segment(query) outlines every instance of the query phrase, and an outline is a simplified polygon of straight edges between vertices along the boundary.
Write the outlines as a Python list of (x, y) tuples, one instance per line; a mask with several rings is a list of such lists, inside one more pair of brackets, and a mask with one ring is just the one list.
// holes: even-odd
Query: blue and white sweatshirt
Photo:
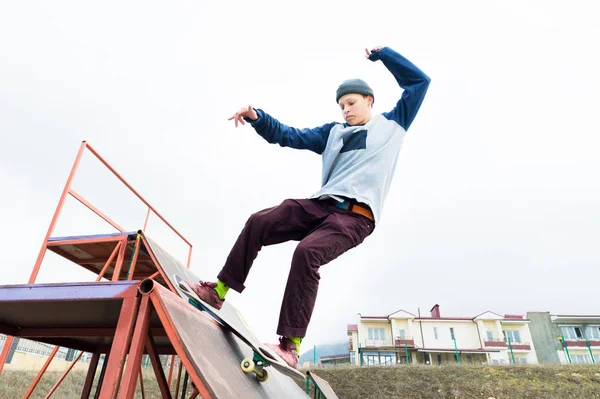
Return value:
[(313, 128), (299, 129), (284, 125), (261, 109), (256, 109), (258, 119), (250, 122), (258, 134), (270, 143), (275, 143), (281, 146), (309, 150), (322, 155), (322, 188), (308, 198), (316, 198), (344, 196), (369, 205), (373, 212), (376, 224), (378, 223), (396, 166), (403, 140), (422, 103), (430, 83), (430, 78), (403, 56), (387, 46), (378, 51), (373, 51), (369, 58), (373, 61), (381, 60), (395, 78), (399, 85), (404, 90), (400, 99), (391, 111), (372, 116), (369, 122), (364, 125), (352, 126), (346, 123), (332, 122)]

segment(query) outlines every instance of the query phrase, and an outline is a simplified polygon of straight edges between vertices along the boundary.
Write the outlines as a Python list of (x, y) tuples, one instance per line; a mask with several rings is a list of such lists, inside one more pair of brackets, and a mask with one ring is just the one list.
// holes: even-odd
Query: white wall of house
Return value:
[(455, 344), (452, 338), (451, 329), (453, 329), (457, 346), (461, 348), (480, 348), (480, 342), (476, 326), (472, 321), (450, 320), (442, 320), (429, 319), (425, 320), (414, 320), (417, 326), (422, 322), (423, 332), (423, 336), (421, 339), (420, 329), (418, 337), (415, 341), (420, 347), (431, 348), (447, 348), (454, 349)]

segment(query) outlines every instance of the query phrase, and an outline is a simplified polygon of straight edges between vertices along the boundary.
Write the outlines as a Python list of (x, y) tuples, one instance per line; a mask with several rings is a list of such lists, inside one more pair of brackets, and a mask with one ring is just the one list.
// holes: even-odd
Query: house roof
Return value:
[(388, 317), (389, 317), (398, 313), (403, 312), (410, 315), (414, 317), (416, 317), (416, 315), (412, 314), (413, 313), (407, 311), (403, 309), (400, 309), (396, 311), (389, 314)]
[(465, 317), (416, 317), (415, 320), (446, 320), (450, 321), (454, 320), (469, 321), (473, 321), (473, 318)]
[(489, 314), (494, 315), (500, 318), (503, 318), (503, 316), (499, 314), (488, 310), (488, 311), (483, 312), (475, 316), (474, 319), (478, 318), (479, 317), (489, 313)]
[(358, 332), (358, 328), (357, 324), (348, 324), (347, 329), (348, 332)]
[[(467, 321), (473, 321), (478, 318), (486, 314), (494, 315), (500, 320), (506, 320), (510, 321), (514, 320), (518, 320), (529, 321), (524, 316), (520, 315), (509, 315), (511, 314), (502, 315), (494, 312), (488, 311), (483, 312), (473, 317), (441, 317), (425, 316), (419, 317), (410, 312), (403, 309), (400, 309), (387, 315), (376, 316), (362, 315), (359, 313), (360, 319), (371, 319), (388, 320), (392, 316), (399, 313), (403, 312), (411, 316), (416, 320), (445, 320), (450, 321), (454, 320)], [(577, 316), (567, 315), (569, 316), (561, 315), (552, 315), (555, 317), (600, 317), (600, 315), (595, 316), (591, 315), (583, 315)]]

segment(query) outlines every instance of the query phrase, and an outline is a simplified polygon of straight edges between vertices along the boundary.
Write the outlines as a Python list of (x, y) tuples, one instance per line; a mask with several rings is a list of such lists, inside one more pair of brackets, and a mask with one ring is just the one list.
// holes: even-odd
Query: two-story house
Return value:
[(600, 364), (600, 315), (552, 315), (548, 312), (527, 312), (527, 318), (531, 320), (531, 332), (533, 341), (540, 363), (568, 364), (587, 363), (593, 363)]
[(521, 316), (500, 315), (492, 312), (486, 312), (473, 317), (441, 317), (439, 305), (435, 305), (431, 310), (431, 316), (424, 317), (418, 316), (404, 310), (400, 310), (385, 316), (366, 316), (358, 314), (356, 324), (348, 325), (349, 346), (352, 365), (371, 365), (405, 363), (440, 364), (447, 363), (495, 364), (506, 363), (537, 363), (535, 352), (530, 343), (529, 321)]

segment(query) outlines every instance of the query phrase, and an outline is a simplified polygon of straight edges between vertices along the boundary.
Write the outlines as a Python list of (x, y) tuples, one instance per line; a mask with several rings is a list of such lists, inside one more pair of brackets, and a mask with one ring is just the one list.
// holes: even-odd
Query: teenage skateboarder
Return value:
[(337, 88), (336, 99), (346, 123), (332, 122), (313, 128), (298, 129), (283, 124), (261, 109), (255, 109), (251, 106), (242, 108), (228, 119), (243, 125), (247, 122), (268, 142), (291, 148), (309, 150), (322, 155), (322, 188), (310, 197), (301, 199), (287, 199), (278, 205), (252, 214), (243, 228), (215, 282), (188, 282), (200, 298), (220, 310), (229, 288), (241, 293), (245, 289), (244, 282), (261, 247), (293, 240), (299, 241), (291, 261), (291, 267), (280, 312), (277, 334), (281, 336), (277, 345), (267, 344), (292, 367), (297, 368), (301, 342), (306, 333), (317, 295), (320, 276), (319, 268), (360, 244), (371, 234), (380, 217), (385, 199), (392, 179), (403, 140), (422, 103), (430, 83), (429, 77), (404, 57), (389, 47), (365, 50), (367, 59), (374, 61), (381, 60), (404, 91), (396, 106), (389, 112), (373, 115), (374, 91), (361, 79), (346, 80)]

